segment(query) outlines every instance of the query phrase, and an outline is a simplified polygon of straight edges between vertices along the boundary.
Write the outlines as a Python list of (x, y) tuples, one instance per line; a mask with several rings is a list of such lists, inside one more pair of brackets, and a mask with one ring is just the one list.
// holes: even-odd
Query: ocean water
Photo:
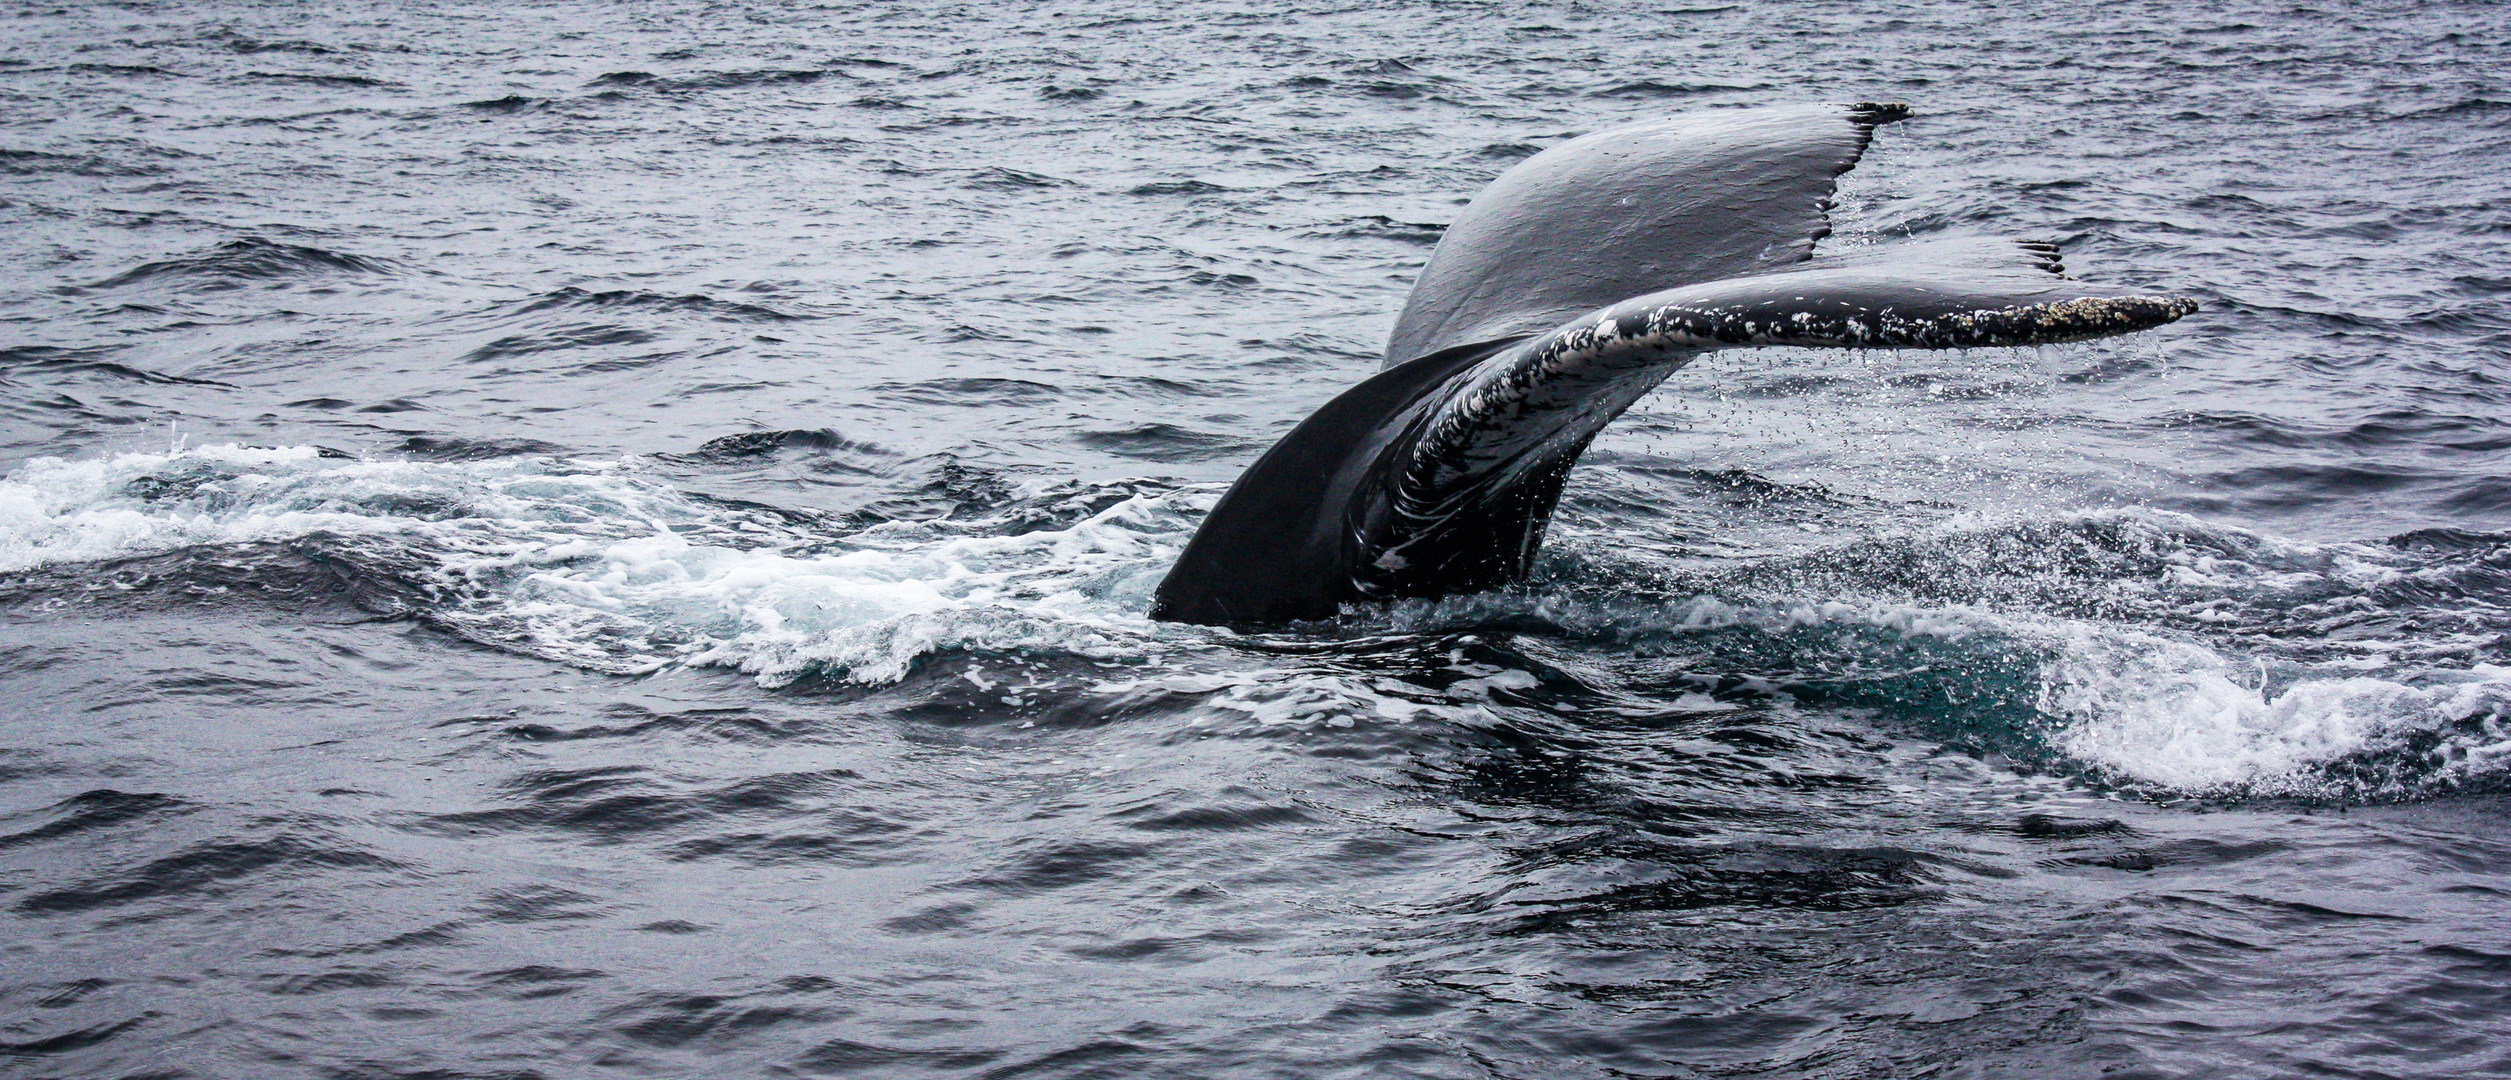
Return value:
[[(592, 5), (13, 4), (0, 13), (0, 1075), (36, 1077), (2452, 1077), (2511, 1074), (2511, 117), (2511, 31), (2492, 4), (1279, 3)], [(1522, 586), (1250, 634), (1148, 622), (1148, 594), (1226, 483), (1289, 425), (1370, 371), (1411, 279), (1460, 205), (1509, 163), (1584, 131), (1696, 109), (1860, 98), (1912, 103), (1844, 182), (1830, 248), (1973, 233), (2058, 240), (2074, 273), (2198, 298), (2200, 313), (2148, 335), (2040, 351), (1713, 353), (1609, 428), (1575, 474), (1536, 577)]]

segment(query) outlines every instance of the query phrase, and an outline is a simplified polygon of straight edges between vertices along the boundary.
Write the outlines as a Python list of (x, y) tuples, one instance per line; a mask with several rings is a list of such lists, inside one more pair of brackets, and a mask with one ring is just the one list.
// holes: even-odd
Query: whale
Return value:
[(1822, 251), (1839, 177), (1857, 165), (1879, 126), (1908, 117), (1907, 104), (1863, 102), (1711, 110), (1595, 131), (1529, 156), (1494, 179), (1447, 227), (1395, 320), (1380, 371), (1330, 400), (1261, 455), (1217, 501), (1154, 592), (1149, 615), (1158, 620), (1240, 628), (1326, 619), (1357, 603), (1480, 592), (1528, 575), (1569, 472), (1598, 432), (1678, 370), (1708, 351), (1769, 346), (1911, 349), (2026, 346), (2101, 338), (2163, 326), (2197, 310), (2194, 300), (2070, 278), (2053, 243), (1995, 237), (1950, 237)]

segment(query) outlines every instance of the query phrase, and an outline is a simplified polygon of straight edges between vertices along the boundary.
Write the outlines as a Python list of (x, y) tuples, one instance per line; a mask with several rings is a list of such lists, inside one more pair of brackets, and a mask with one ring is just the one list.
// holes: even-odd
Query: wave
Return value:
[(765, 69), (710, 72), (671, 79), (659, 79), (654, 82), (665, 89), (698, 91), (739, 88), (766, 85), (806, 85), (830, 78), (852, 81), (853, 77), (836, 68), (812, 68), (808, 69)]
[[(1044, 489), (1000, 510), (994, 519), (889, 521), (851, 530), (817, 515), (685, 494), (648, 475), (638, 459), (507, 458), (463, 461), (339, 461), (310, 448), (219, 446), (73, 462), (38, 458), (0, 481), (0, 573), (141, 559), (189, 549), (271, 545), (367, 580), (375, 607), (419, 618), (470, 640), (601, 671), (634, 674), (676, 664), (737, 668), (773, 687), (811, 673), (871, 684), (897, 680), (917, 658), (940, 650), (1050, 648), (1081, 655), (1134, 654), (1161, 630), (1141, 616), (1151, 586), (1190, 530), (1196, 494)], [(1004, 535), (988, 527), (1002, 520), (1025, 524), (1078, 502), (1087, 514), (1063, 524)]]
[(2502, 625), (2511, 624), (2511, 534), (2414, 532), (2378, 543), (2312, 543), (2276, 537), (2172, 513), (2140, 510), (2087, 512), (2027, 521), (1989, 521), (1965, 515), (1932, 529), (1859, 538), (1796, 555), (1667, 571), (1662, 586), (1674, 594), (1695, 593), (1750, 604), (1810, 596), (1987, 608), (2221, 637), (2296, 662), (2504, 659)]
[(343, 50), (313, 41), (281, 39), (257, 39), (228, 28), (222, 28), (205, 35), (205, 40), (222, 43), (228, 50), (241, 54), (256, 54), (276, 52), (300, 53), (310, 55), (331, 55)]
[(1129, 189), (1128, 194), (1139, 196), (1193, 195), (1224, 193), (1234, 190), (1224, 186), (1194, 179), (1152, 182)]
[(1127, 457), (1164, 462), (1214, 461), (1243, 456), (1259, 447), (1244, 439), (1219, 433), (1199, 431), (1167, 423), (1148, 423), (1125, 429), (1104, 431), (1084, 431), (1075, 436), (1077, 441), (1102, 451)]
[(166, 170), (152, 166), (132, 165), (91, 154), (65, 154), (41, 151), (0, 148), (0, 175), (15, 175), (19, 176), (57, 174), (101, 178), (137, 177), (155, 175)]
[(2302, 664), (2132, 626), (1958, 605), (1807, 600), (1743, 606), (1710, 598), (1578, 600), (1538, 591), (1519, 597), (1482, 596), (1404, 605), (1342, 621), (1337, 631), (1385, 634), (1500, 629), (1576, 645), (1579, 656), (1610, 656), (1639, 673), (1620, 688), (1608, 672), (1596, 680), (1611, 700), (1674, 701), (1676, 711), (1775, 706), (1852, 710), (1951, 745), (2145, 796), (2385, 801), (2511, 784), (2511, 665)]
[(463, 461), (519, 456), (564, 454), (566, 447), (531, 438), (476, 438), (419, 435), (408, 437), (395, 448), (401, 455), (428, 460)]
[(1770, 89), (1769, 83), (1748, 85), (1713, 83), (1668, 83), (1650, 79), (1640, 79), (1587, 91), (1586, 96), (1594, 98), (1681, 98), (1710, 94), (1760, 92)]
[(826, 79), (855, 81), (855, 77), (836, 67), (821, 68), (736, 70), (695, 73), (681, 76), (666, 76), (635, 70), (608, 73), (594, 79), (590, 85), (609, 88), (636, 87), (659, 91), (703, 91), (779, 85), (807, 85)]
[(40, 346), (0, 347), (0, 379), (26, 372), (45, 372), (69, 374), (95, 374), (117, 379), (146, 383), (232, 388), (231, 384), (210, 380), (171, 375), (132, 367), (104, 358), (119, 350), (99, 348), (74, 349)]
[(1025, 189), (1078, 187), (1075, 182), (1054, 176), (1005, 167), (998, 166), (975, 170), (962, 184), (971, 189), (1015, 191)]
[[(461, 356), (458, 362), (475, 364), (547, 352), (561, 352), (579, 349), (600, 349), (645, 344), (658, 340), (659, 335), (651, 331), (605, 323), (563, 325), (543, 333), (506, 335), (482, 345)], [(623, 367), (642, 366), (631, 361), (613, 360), (585, 370), (613, 370)]]
[[(1368, 215), (1319, 225), (1306, 231), (1305, 235), (1332, 238), (1384, 239), (1423, 246), (1434, 246), (1443, 235), (1446, 225), (1404, 221), (1383, 215)], [(1529, 147), (1527, 154), (1535, 152)]]
[(1001, 405), (1031, 404), (1053, 400), (1066, 393), (1063, 389), (1049, 384), (1021, 379), (987, 377), (967, 378), (935, 379), (912, 383), (884, 383), (873, 386), (869, 391), (882, 399), (921, 404), (973, 408)]
[(153, 65), (135, 64), (117, 64), (84, 62), (69, 64), (64, 70), (76, 73), (136, 76), (187, 77), (181, 73)]
[(594, 291), (568, 286), (540, 295), (510, 308), (517, 313), (552, 311), (604, 310), (627, 309), (699, 314), (723, 322), (787, 322), (803, 318), (760, 305), (722, 300), (695, 294), (674, 295), (636, 290), (616, 290)]
[(543, 99), (514, 94), (509, 94), (498, 98), (468, 101), (459, 103), (459, 107), (484, 112), (500, 114), (512, 114), (548, 108), (550, 103)]
[(799, 450), (809, 452), (853, 452), (886, 457), (890, 452), (874, 443), (851, 440), (830, 428), (752, 431), (709, 439), (684, 458), (688, 460), (706, 462), (725, 462), (773, 455), (785, 450)]
[(1580, 651), (1681, 672), (1648, 684), (1656, 697), (1690, 687), (1726, 700), (1781, 700), (1872, 711), (1930, 736), (2136, 792), (2386, 800), (2511, 782), (2511, 535), (2428, 529), (2375, 544), (2312, 544), (2150, 511), (2104, 511), (2022, 522), (1959, 520), (1921, 532), (1870, 536), (1800, 554), (1669, 567), (1643, 565), (1592, 537), (1549, 555), (1535, 582), (1518, 589), (1348, 613), (1330, 629), (1340, 634), (1433, 633), (1492, 627), (1539, 634)]
[[(2157, 513), (2103, 512), (2024, 522), (1963, 522), (1786, 556), (1656, 566), (1611, 544), (1573, 535), (1528, 585), (1473, 596), (1364, 606), (1331, 621), (1258, 638), (1147, 621), (1146, 602), (1215, 492), (1145, 483), (1037, 484), (946, 462), (929, 485), (849, 515), (782, 509), (682, 492), (645, 459), (434, 454), (426, 461), (356, 461), (310, 449), (218, 446), (72, 462), (39, 458), (0, 481), (0, 592), (49, 596), (126, 595), (137, 581), (181, 575), (161, 560), (184, 551), (216, 551), (198, 585), (230, 585), (255, 547), (347, 577), (356, 603), (499, 648), (620, 675), (685, 665), (739, 670), (768, 686), (955, 678), (1016, 706), (1051, 697), (1098, 717), (1141, 714), (1149, 700), (1265, 724), (1470, 721), (1494, 708), (1545, 708), (1563, 716), (1811, 707), (1868, 715), (1934, 739), (2141, 794), (2380, 800), (2502, 785), (2511, 775), (2511, 666), (2504, 666), (2511, 537), (2459, 531), (2409, 533), (2385, 544), (2309, 544)], [(1439, 687), (1391, 676), (1370, 641), (1521, 640), (1530, 657), (1567, 650), (1579, 660), (1555, 677), (1497, 666)], [(794, 448), (861, 450), (830, 432), (772, 432), (713, 442), (683, 465)], [(996, 660), (1032, 673), (1015, 685), (985, 671)], [(964, 677), (934, 673), (954, 657), (973, 659)]]
[(332, 88), (397, 88), (399, 84), (362, 76), (316, 73), (259, 71), (245, 72), (247, 78), (275, 81), (293, 82)]
[(307, 246), (281, 243), (251, 236), (229, 241), (204, 252), (145, 264), (92, 284), (92, 288), (119, 288), (142, 284), (181, 283), (211, 287), (233, 287), (241, 282), (335, 274), (384, 274), (392, 271), (384, 261)]
[(2082, 631), (2045, 670), (2037, 706), (2056, 723), (2050, 746), (2111, 776), (2123, 787), (2233, 796), (2288, 796), (2312, 799), (2395, 799), (2466, 787), (2494, 787), (2511, 775), (2511, 667), (2479, 663), (2462, 671), (2426, 670), (2402, 679), (2365, 676), (2305, 676), (2281, 685), (2268, 665), (2249, 666), (2204, 647), (2139, 635), (2105, 635)]

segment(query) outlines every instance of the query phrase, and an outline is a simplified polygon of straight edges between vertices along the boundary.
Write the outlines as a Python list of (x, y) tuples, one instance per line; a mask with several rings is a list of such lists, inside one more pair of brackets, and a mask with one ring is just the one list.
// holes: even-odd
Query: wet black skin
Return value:
[(1246, 627), (1331, 617), (1348, 602), (1475, 592), (1520, 579), (1529, 571), (1570, 469), (1600, 429), (1664, 379), (1707, 350), (1768, 345), (1911, 348), (2029, 345), (2107, 336), (2159, 326), (2195, 310), (2193, 302), (2068, 279), (2050, 244), (1958, 238), (1813, 256), (1837, 176), (1855, 164), (1876, 126), (1907, 115), (1902, 106), (1864, 104), (1723, 111), (1596, 132), (1529, 158), (1493, 182), (1446, 232), (1391, 333), (1385, 369), (1324, 405), (1259, 458), (1221, 499), (1154, 594), (1153, 619)]

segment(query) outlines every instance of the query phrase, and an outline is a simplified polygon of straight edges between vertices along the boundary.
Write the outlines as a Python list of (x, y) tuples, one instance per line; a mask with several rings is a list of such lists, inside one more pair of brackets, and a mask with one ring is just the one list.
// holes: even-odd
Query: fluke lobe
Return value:
[(1814, 256), (1839, 175), (1854, 167), (1877, 126), (1907, 116), (1906, 105), (1865, 103), (1720, 110), (1586, 134), (1529, 158), (1494, 180), (1448, 228), (1391, 333), (1383, 370), (1329, 402), (1258, 459), (1217, 504), (1155, 593), (1153, 619), (1241, 626), (1330, 617), (1347, 601), (1468, 593), (1516, 580), (1528, 573), (1569, 470), (1598, 431), (1679, 368), (1707, 350), (1768, 345), (1909, 348), (2030, 345), (2090, 339), (2160, 326), (2196, 310), (2195, 302), (2068, 279), (2051, 244), (1992, 239), (1935, 240)]

